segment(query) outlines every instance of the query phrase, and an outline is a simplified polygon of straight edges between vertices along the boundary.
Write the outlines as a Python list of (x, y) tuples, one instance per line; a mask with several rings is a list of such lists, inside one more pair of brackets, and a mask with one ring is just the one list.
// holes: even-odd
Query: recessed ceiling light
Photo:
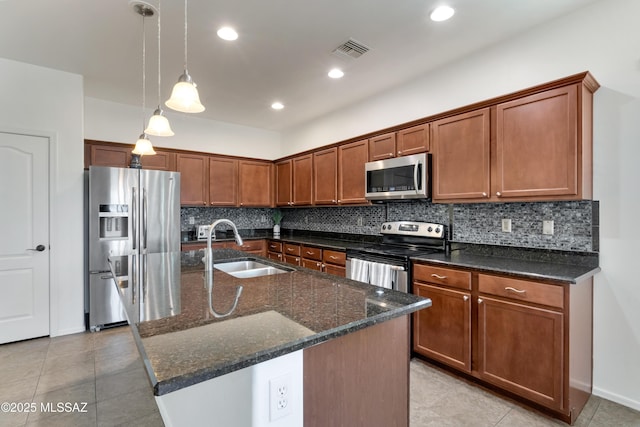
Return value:
[(439, 6), (432, 12), (430, 16), (431, 20), (438, 22), (447, 20), (451, 18), (454, 14), (455, 13), (454, 9), (448, 6)]
[(237, 39), (238, 38), (238, 34), (233, 28), (229, 27), (222, 27), (217, 31), (217, 35), (221, 38), (228, 41), (232, 41)]
[(284, 108), (284, 105), (280, 102), (274, 102), (273, 104), (272, 102), (271, 108), (275, 110), (280, 110)]
[(344, 76), (344, 72), (341, 70), (337, 68), (333, 68), (328, 72), (328, 76), (331, 78), (336, 79), (342, 78)]

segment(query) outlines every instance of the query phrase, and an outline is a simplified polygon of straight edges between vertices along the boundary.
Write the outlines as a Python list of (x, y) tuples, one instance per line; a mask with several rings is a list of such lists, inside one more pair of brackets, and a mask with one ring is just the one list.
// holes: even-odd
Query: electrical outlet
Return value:
[(307, 222), (308, 224), (309, 220), (308, 216), (305, 216), (304, 218), (306, 224)]
[(502, 232), (506, 232), (508, 233), (512, 232), (512, 230), (511, 219), (502, 219)]
[(265, 223), (267, 220), (265, 215), (262, 215), (260, 218), (260, 222), (263, 223)]
[(195, 223), (195, 218), (192, 216), (188, 218), (188, 221), (190, 225), (194, 225)]
[(545, 235), (553, 235), (554, 233), (554, 221), (552, 220), (543, 220), (543, 224), (542, 233)]
[(360, 215), (357, 219), (357, 224), (358, 226), (362, 226), (363, 224), (363, 217), (361, 216)]
[(269, 394), (270, 416), (270, 421), (272, 422), (283, 417), (291, 414), (292, 410), (292, 399), (291, 378), (291, 374), (284, 374), (286, 375), (271, 379), (269, 383), (270, 390)]

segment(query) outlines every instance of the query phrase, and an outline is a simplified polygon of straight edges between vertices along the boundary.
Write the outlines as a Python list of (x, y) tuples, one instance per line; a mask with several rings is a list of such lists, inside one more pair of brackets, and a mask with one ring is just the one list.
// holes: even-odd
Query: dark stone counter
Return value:
[[(266, 264), (294, 270), (287, 273), (240, 279), (218, 270), (213, 270), (213, 285), (209, 291), (201, 251), (146, 255), (148, 281), (140, 287), (120, 285), (121, 298), (126, 307), (132, 329), (154, 388), (154, 393), (158, 396), (332, 339), (431, 306), (431, 300), (305, 269), (228, 249), (214, 250), (214, 263), (255, 258)], [(216, 313), (225, 313), (233, 306), (239, 285), (243, 288), (235, 310), (228, 317), (216, 318), (209, 306), (209, 302)]]

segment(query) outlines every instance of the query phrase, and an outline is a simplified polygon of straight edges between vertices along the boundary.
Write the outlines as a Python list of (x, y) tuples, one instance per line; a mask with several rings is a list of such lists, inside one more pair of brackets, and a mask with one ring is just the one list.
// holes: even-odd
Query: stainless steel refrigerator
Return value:
[[(146, 254), (180, 252), (180, 174), (176, 172), (136, 169), (91, 166), (89, 170), (88, 213), (88, 259), (89, 329), (95, 331), (107, 326), (127, 321), (127, 317), (113, 280), (121, 287), (134, 286), (135, 282), (147, 280)], [(176, 272), (179, 276), (179, 264)]]

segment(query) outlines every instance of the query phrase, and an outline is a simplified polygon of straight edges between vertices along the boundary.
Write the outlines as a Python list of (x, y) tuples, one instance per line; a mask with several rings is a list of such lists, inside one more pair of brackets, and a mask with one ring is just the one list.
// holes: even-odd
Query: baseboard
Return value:
[(593, 394), (599, 397), (606, 399), (635, 410), (640, 412), (640, 401), (636, 401), (617, 394), (608, 391), (597, 387), (593, 387)]

